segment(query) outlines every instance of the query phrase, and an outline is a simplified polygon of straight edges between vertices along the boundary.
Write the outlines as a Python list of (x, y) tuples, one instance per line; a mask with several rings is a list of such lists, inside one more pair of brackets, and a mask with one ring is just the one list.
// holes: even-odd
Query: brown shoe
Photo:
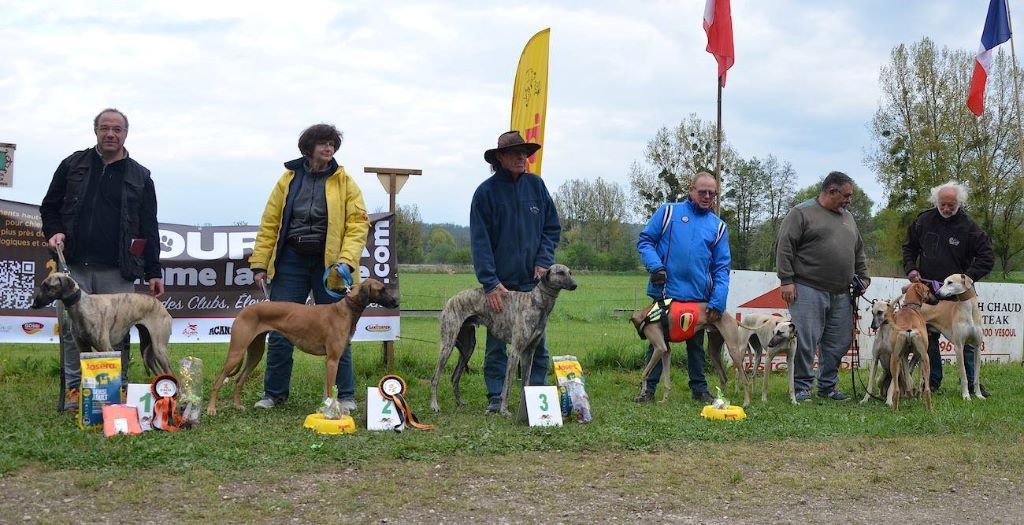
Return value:
[(66, 412), (77, 412), (79, 408), (79, 388), (71, 388), (66, 391), (64, 400), (63, 411)]

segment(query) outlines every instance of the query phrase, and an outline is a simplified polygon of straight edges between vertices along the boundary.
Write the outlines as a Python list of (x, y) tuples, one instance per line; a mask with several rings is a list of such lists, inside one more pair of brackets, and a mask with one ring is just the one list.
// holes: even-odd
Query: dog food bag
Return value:
[(108, 405), (121, 404), (121, 352), (87, 352), (81, 354), (81, 380), (79, 400), (79, 411), (78, 424), (81, 429), (88, 429), (100, 427), (103, 423), (103, 408)]
[(181, 359), (179, 376), (181, 383), (181, 392), (177, 403), (182, 419), (182, 426), (189, 427), (197, 425), (200, 419), (202, 400), (202, 394), (203, 364), (200, 358), (188, 356)]
[(582, 385), (583, 379), (582, 367), (576, 357), (572, 355), (565, 355), (552, 357), (554, 371), (556, 378), (556, 383), (559, 388), (561, 412), (564, 418), (569, 416), (572, 412), (573, 407), (571, 398), (567, 389), (568, 382), (578, 378)]
[(572, 403), (572, 409), (578, 423), (590, 423), (592, 419), (588, 395), (586, 393), (582, 378), (575, 378), (567, 382), (566, 388)]

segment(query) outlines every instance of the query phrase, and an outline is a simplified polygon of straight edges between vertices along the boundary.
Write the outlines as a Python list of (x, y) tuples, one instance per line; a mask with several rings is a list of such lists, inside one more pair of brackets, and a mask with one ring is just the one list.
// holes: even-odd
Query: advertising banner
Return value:
[[(526, 141), (544, 145), (546, 113), (550, 28), (537, 32), (524, 47), (517, 69), (513, 92), (510, 129), (519, 131)], [(542, 148), (528, 159), (528, 172), (540, 175), (543, 153)]]
[[(247, 261), (255, 241), (257, 226), (194, 226), (174, 224), (160, 224), (161, 261), (166, 292), (160, 299), (174, 319), (171, 342), (228, 342), (234, 317), (244, 307), (266, 299), (260, 287), (255, 283)], [(0, 342), (29, 342), (54, 343), (58, 340), (56, 309), (52, 307), (36, 310), (29, 309), (34, 289), (57, 265), (50, 257), (42, 231), (38, 206), (0, 200), (0, 298)], [(384, 283), (395, 295), (399, 294), (395, 253), (391, 245), (393, 214), (370, 214), (371, 225), (358, 270), (362, 279), (372, 277)], [(400, 335), (399, 310), (373, 305), (362, 314), (353, 341), (377, 341), (396, 340)], [(140, 281), (136, 281), (137, 292), (148, 293), (148, 287)]]

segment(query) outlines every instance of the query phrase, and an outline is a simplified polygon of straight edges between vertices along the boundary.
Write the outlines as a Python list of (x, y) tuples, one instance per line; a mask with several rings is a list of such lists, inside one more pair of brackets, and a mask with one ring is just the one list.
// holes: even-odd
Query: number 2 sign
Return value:
[[(399, 424), (400, 420), (397, 409), (392, 401), (383, 398), (377, 387), (367, 387), (367, 417), (366, 426), (369, 431), (390, 430), (395, 430), (395, 425)], [(399, 430), (404, 430), (404, 424), (399, 427)]]

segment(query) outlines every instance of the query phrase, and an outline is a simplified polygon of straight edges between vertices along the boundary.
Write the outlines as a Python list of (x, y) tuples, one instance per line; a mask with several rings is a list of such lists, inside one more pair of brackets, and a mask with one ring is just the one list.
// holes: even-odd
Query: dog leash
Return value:
[[(326, 293), (335, 300), (339, 300), (346, 296), (354, 284), (354, 281), (352, 275), (345, 264), (339, 263), (326, 268), (323, 275), (323, 283)], [(344, 293), (340, 294), (332, 290), (328, 285), (328, 279), (332, 271), (332, 270), (337, 272), (346, 287)]]
[[(64, 372), (65, 368), (63, 347), (59, 348), (60, 383), (60, 390), (57, 405), (57, 412), (63, 412), (65, 408), (65, 401), (67, 386)], [(57, 301), (57, 313), (58, 321), (61, 327), (70, 327), (70, 322), (63, 301)], [(63, 253), (63, 242), (56, 244), (58, 271), (70, 275)]]
[(378, 389), (383, 398), (393, 403), (399, 416), (399, 422), (392, 429), (400, 433), (402, 424), (407, 424), (419, 430), (433, 430), (433, 426), (428, 424), (420, 423), (412, 411), (408, 402), (405, 398), (405, 394), (407, 387), (406, 382), (399, 376), (394, 374), (390, 374), (382, 377), (378, 384)]

